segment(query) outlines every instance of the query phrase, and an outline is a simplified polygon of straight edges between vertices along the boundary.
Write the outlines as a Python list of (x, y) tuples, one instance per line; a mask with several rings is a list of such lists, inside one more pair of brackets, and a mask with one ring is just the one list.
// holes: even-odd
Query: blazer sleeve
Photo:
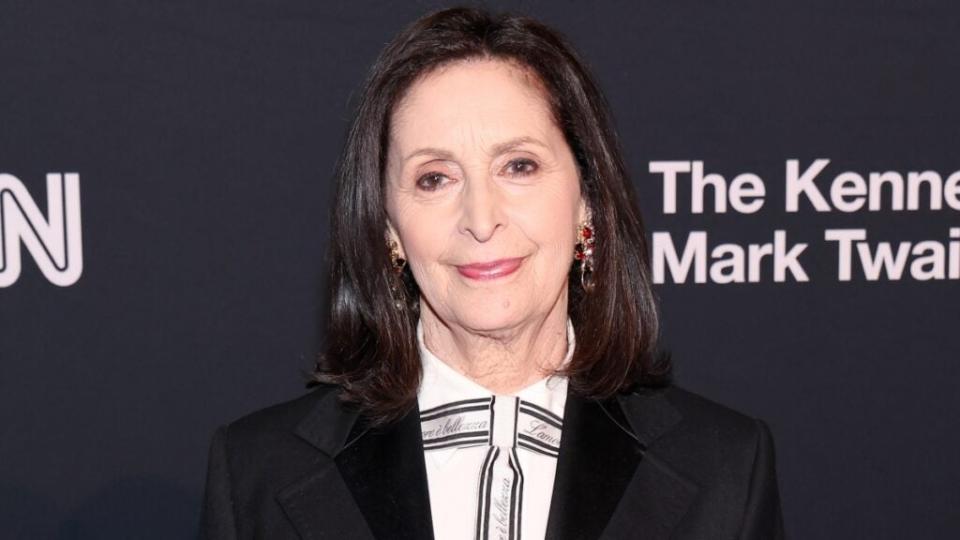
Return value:
[(749, 492), (739, 539), (744, 540), (781, 540), (785, 537), (776, 470), (775, 447), (770, 429), (764, 421), (754, 418), (758, 431), (757, 444), (749, 487)]
[(232, 485), (227, 457), (227, 426), (221, 426), (215, 432), (210, 446), (203, 505), (201, 515), (198, 539), (203, 540), (235, 540), (237, 536), (236, 518), (232, 494)]

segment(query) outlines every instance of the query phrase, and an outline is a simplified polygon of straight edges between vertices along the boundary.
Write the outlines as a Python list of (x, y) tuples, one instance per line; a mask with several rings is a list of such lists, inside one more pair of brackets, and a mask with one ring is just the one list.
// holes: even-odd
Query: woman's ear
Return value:
[(580, 200), (578, 210), (578, 224), (581, 223), (590, 222), (592, 217), (592, 213), (588, 205), (587, 201), (585, 197), (581, 197)]

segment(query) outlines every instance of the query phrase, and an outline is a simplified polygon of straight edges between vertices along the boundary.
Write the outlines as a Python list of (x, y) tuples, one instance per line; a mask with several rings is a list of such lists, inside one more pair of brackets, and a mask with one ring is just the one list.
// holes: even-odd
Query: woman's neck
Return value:
[(566, 298), (558, 302), (547, 316), (530, 320), (514, 327), (491, 330), (470, 329), (455, 323), (447, 323), (438, 317), (425, 302), (421, 301), (421, 323), (423, 327), (424, 344), (433, 354), (457, 371), (494, 393), (500, 395), (513, 394), (547, 376), (560, 365), (567, 353), (567, 321)]

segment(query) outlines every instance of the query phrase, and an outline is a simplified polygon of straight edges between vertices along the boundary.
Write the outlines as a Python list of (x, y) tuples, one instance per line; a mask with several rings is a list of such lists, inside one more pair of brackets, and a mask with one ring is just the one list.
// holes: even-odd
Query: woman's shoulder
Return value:
[(642, 485), (658, 486), (656, 494), (632, 499), (637, 512), (643, 512), (644, 505), (655, 504), (665, 491), (673, 494), (673, 504), (679, 504), (680, 513), (687, 515), (674, 532), (676, 538), (712, 538), (716, 537), (783, 538), (783, 532), (773, 439), (766, 422), (749, 414), (684, 388), (672, 385), (655, 389), (641, 389), (619, 397), (621, 407), (642, 447)]
[(753, 433), (758, 424), (767, 424), (762, 420), (746, 411), (736, 409), (726, 404), (714, 400), (701, 394), (677, 385), (671, 385), (665, 389), (665, 398), (676, 408), (691, 427), (704, 426), (712, 426), (729, 431)]
[(640, 440), (645, 442), (654, 452), (661, 451), (674, 456), (688, 456), (705, 455), (747, 458), (755, 456), (758, 451), (773, 451), (773, 435), (767, 422), (757, 417), (682, 387), (673, 384), (660, 388), (643, 388), (622, 396), (620, 402), (623, 410)]
[(761, 461), (774, 459), (774, 444), (772, 432), (767, 422), (757, 417), (676, 385), (655, 389), (642, 389), (620, 400), (624, 410), (642, 440), (646, 434), (648, 450), (697, 477), (713, 476), (720, 469), (740, 469), (748, 472)]
[(327, 408), (334, 410), (340, 405), (337, 396), (338, 385), (320, 384), (302, 395), (252, 411), (225, 423), (220, 428), (235, 444), (252, 443), (256, 446), (269, 440), (288, 437), (295, 432), (305, 418), (317, 413), (319, 409)]
[(688, 436), (718, 437), (732, 441), (738, 440), (755, 441), (759, 435), (769, 435), (770, 430), (766, 421), (745, 411), (737, 409), (676, 384), (672, 384), (658, 389), (643, 389), (632, 393), (622, 402), (626, 408), (643, 415), (646, 409), (651, 409), (675, 423), (675, 428), (683, 432)]

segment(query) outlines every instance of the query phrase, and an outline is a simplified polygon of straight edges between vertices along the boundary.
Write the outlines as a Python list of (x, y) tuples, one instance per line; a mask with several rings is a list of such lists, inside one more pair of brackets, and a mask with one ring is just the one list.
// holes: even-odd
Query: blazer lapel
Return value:
[[(699, 487), (656, 456), (654, 441), (682, 421), (680, 414), (658, 390), (637, 394), (624, 394), (602, 401), (590, 400), (568, 393), (564, 416), (563, 431), (547, 527), (547, 538), (559, 540), (642, 537), (649, 540), (666, 540), (696, 496)], [(415, 407), (399, 422), (380, 428), (370, 428), (357, 413), (342, 408), (333, 392), (328, 392), (296, 429), (297, 434), (321, 450), (330, 459), (319, 459), (311, 472), (279, 493), (278, 500), (304, 540), (327, 538), (433, 540), (428, 488), (418, 411)]]
[(680, 421), (680, 414), (659, 392), (643, 396), (638, 394), (622, 395), (602, 401), (588, 400), (569, 394), (565, 408), (563, 430), (547, 530), (547, 538), (562, 540), (608, 538), (632, 538), (638, 535), (650, 540), (666, 540), (699, 490), (647, 450), (651, 443)]
[(332, 390), (321, 399), (313, 410), (295, 429), (298, 435), (315, 446), (330, 459), (320, 458), (312, 471), (280, 492), (277, 499), (303, 540), (316, 540), (324, 538), (369, 540), (389, 538), (433, 540), (428, 490), (420, 430), (419, 416), (414, 409), (399, 422), (383, 428), (370, 428), (357, 413), (343, 408)]
[(375, 538), (386, 539), (433, 540), (433, 529), (429, 500), (429, 494), (418, 407), (414, 406), (399, 422), (386, 427), (368, 429), (358, 421), (349, 445), (337, 455), (336, 462), (345, 482), (349, 487)]

